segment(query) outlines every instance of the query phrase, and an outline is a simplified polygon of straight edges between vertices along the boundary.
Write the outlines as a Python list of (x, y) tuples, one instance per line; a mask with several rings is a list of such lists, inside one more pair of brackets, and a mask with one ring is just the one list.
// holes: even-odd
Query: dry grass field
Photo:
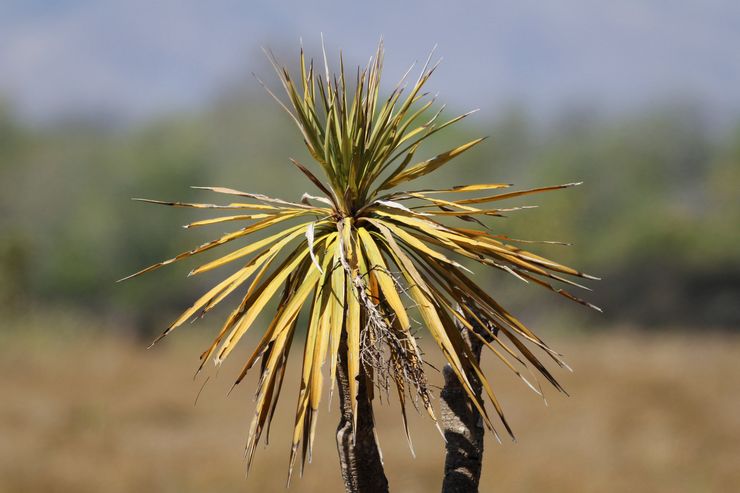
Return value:
[[(237, 370), (238, 357), (211, 377), (194, 406), (202, 381), (190, 378), (206, 336), (192, 329), (147, 352), (144, 344), (102, 335), (68, 336), (4, 335), (0, 342), (0, 492), (38, 492), (189, 492), (284, 491), (289, 442), (297, 380), (287, 378), (282, 412), (276, 419), (269, 448), (259, 450), (252, 472), (245, 480), (241, 452), (251, 416), (251, 393), (255, 380), (246, 381), (227, 398), (226, 393)], [(567, 355), (575, 373), (558, 373), (571, 395), (570, 399), (549, 392), (549, 407), (487, 358), (489, 370), (502, 376), (494, 379), (519, 440), (498, 445), (488, 433), (481, 491), (522, 492), (740, 492), (740, 337), (724, 335), (624, 333), (550, 337), (551, 343)], [(383, 406), (379, 414), (380, 438), (392, 491), (425, 492), (439, 489), (443, 458), (441, 438), (429, 420), (420, 416), (411, 422), (417, 457), (412, 458), (405, 443), (395, 401)], [(338, 412), (333, 409), (320, 416), (318, 448), (302, 479), (296, 476), (288, 491), (341, 491), (333, 434)]]

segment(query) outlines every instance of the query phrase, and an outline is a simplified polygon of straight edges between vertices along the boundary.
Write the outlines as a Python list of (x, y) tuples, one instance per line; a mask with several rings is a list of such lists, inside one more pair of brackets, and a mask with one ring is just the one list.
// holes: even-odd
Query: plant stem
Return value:
[(367, 375), (361, 365), (360, 370), (357, 400), (357, 428), (353, 437), (353, 419), (347, 367), (347, 350), (346, 337), (344, 333), (339, 348), (339, 358), (337, 366), (337, 384), (339, 396), (341, 414), (336, 437), (341, 471), (347, 493), (381, 493), (388, 492), (388, 482), (385, 475), (379, 450), (376, 443), (374, 429), (375, 425), (370, 394), (368, 390), (368, 380)]
[[(446, 364), (443, 370), (445, 384), (440, 394), (441, 406), (441, 424), (446, 441), (446, 457), (442, 493), (469, 493), (478, 491), (484, 447), (484, 430), (482, 417), (470, 400), (466, 392), (449, 364)], [(461, 331), (463, 338), (469, 345), (476, 360), (480, 362), (482, 343), (456, 320), (456, 324)], [(476, 394), (481, 392), (481, 383), (476, 379), (470, 379)], [(470, 322), (477, 328), (475, 322)], [(486, 331), (480, 330), (481, 335)]]

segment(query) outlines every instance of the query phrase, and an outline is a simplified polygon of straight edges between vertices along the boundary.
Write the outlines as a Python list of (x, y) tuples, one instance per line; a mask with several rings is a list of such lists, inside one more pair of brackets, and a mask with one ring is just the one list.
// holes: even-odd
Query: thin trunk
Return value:
[[(481, 473), (484, 442), (484, 429), (482, 417), (469, 398), (451, 367), (448, 363), (443, 369), (444, 385), (440, 395), (441, 405), (441, 424), (446, 440), (446, 451), (445, 470), (442, 488), (442, 493), (464, 493), (477, 492)], [(482, 345), (477, 337), (458, 324), (464, 339), (470, 346), (473, 354), (479, 363)], [(474, 378), (471, 382), (477, 394), (481, 392), (481, 384)], [(483, 337), (485, 331), (479, 331)]]
[(347, 493), (379, 493), (388, 492), (388, 482), (383, 470), (383, 466), (375, 438), (372, 408), (367, 386), (366, 375), (362, 367), (359, 376), (357, 412), (358, 411), (356, 437), (352, 432), (352, 410), (347, 368), (347, 348), (344, 338), (340, 343), (339, 352), (340, 356), (337, 367), (337, 384), (339, 396), (341, 414), (336, 437), (341, 471)]

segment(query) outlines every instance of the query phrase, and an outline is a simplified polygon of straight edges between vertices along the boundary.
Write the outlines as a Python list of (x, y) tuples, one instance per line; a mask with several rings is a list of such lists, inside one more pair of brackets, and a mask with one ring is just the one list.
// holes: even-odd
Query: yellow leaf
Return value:
[(363, 245), (365, 253), (370, 263), (370, 269), (374, 277), (377, 281), (381, 291), (386, 300), (396, 315), (402, 328), (406, 331), (410, 326), (410, 322), (394, 281), (388, 270), (381, 253), (371, 236), (366, 229), (362, 227), (358, 229), (358, 235)]
[(231, 253), (195, 268), (191, 271), (190, 276), (200, 274), (211, 270), (248, 255), (282, 238), (284, 238), (274, 246), (278, 249), (284, 247), (287, 243), (304, 234), (308, 224), (302, 224), (281, 231), (264, 239), (254, 242)]
[(307, 248), (301, 248), (294, 253), (291, 261), (281, 270), (276, 274), (257, 297), (247, 311), (242, 317), (222, 344), (216, 359), (216, 363), (219, 364), (224, 360), (233, 349), (235, 345), (248, 329), (268, 302), (290, 274), (295, 270), (308, 254)]
[(403, 182), (415, 179), (425, 175), (435, 170), (448, 162), (455, 157), (476, 145), (484, 140), (484, 138), (479, 138), (440, 154), (432, 158), (417, 164), (393, 177), (392, 177), (379, 187), (379, 190), (385, 190), (394, 187)]

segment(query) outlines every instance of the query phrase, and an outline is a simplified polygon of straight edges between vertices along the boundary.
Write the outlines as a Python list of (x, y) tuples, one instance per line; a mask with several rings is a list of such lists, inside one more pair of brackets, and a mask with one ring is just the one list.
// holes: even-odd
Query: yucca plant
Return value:
[[(436, 343), (474, 409), (498, 438), (497, 430), (483, 403), (486, 394), (500, 423), (511, 433), (502, 409), (464, 333), (487, 348), (537, 393), (540, 386), (530, 383), (520, 369), (532, 367), (559, 390), (563, 390), (532, 349), (536, 348), (560, 366), (565, 365), (560, 356), (468, 276), (470, 271), (460, 262), (480, 263), (588, 305), (553, 283), (581, 286), (568, 278), (590, 276), (525, 250), (514, 240), (493, 232), (482, 221), (514, 209), (492, 205), (507, 199), (569, 187), (574, 183), (508, 192), (509, 184), (470, 184), (438, 189), (414, 189), (409, 183), (430, 173), (481, 142), (478, 138), (430, 158), (415, 160), (421, 145), (436, 133), (464, 119), (469, 113), (441, 122), (441, 111), (431, 112), (435, 100), (422, 90), (437, 66), (430, 66), (431, 55), (414, 84), (405, 83), (411, 68), (385, 99), (380, 97), (383, 43), (365, 68), (358, 68), (349, 79), (341, 59), (338, 74), (331, 75), (325, 58), (320, 70), (300, 52), (300, 76), (296, 79), (269, 54), (287, 96), (287, 103), (270, 92), (295, 122), (320, 174), (295, 160), (290, 160), (319, 191), (295, 202), (222, 187), (194, 187), (238, 198), (225, 205), (144, 200), (156, 204), (227, 211), (227, 215), (188, 224), (191, 228), (230, 222), (247, 224), (219, 238), (137, 272), (130, 278), (274, 227), (278, 230), (190, 271), (193, 276), (222, 266), (240, 264), (232, 274), (208, 291), (170, 325), (157, 341), (190, 319), (201, 317), (238, 289), (246, 290), (210, 346), (202, 353), (200, 369), (211, 357), (217, 365), (226, 359), (273, 298), (279, 297), (277, 309), (235, 382), (239, 383), (261, 358), (255, 410), (246, 446), (247, 468), (251, 465), (256, 444), (270, 423), (280, 395), (293, 337), (300, 334), (303, 356), (289, 467), (289, 478), (299, 451), (303, 462), (311, 456), (319, 406), (327, 386), (332, 393), (337, 380), (343, 412), (339, 438), (345, 482), (349, 491), (387, 489), (373, 437), (372, 400), (375, 392), (396, 392), (406, 433), (406, 405), (408, 399), (436, 420), (422, 353), (416, 339), (416, 325), (423, 325)], [(371, 480), (355, 471), (374, 463)], [(322, 369), (328, 366), (328, 383)]]

